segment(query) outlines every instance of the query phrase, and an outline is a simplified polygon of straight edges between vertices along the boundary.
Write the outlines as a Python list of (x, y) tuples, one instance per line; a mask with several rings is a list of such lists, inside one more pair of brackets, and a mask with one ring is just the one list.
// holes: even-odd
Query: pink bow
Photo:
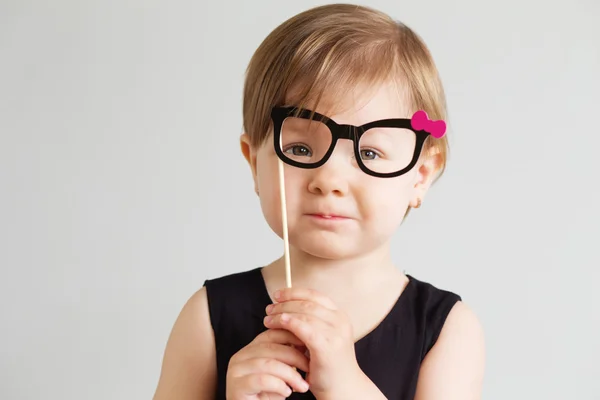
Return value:
[(434, 138), (439, 138), (443, 137), (446, 131), (446, 125), (445, 121), (441, 120), (430, 120), (426, 112), (422, 110), (419, 110), (412, 116), (411, 123), (413, 129), (417, 131), (423, 130), (431, 134)]

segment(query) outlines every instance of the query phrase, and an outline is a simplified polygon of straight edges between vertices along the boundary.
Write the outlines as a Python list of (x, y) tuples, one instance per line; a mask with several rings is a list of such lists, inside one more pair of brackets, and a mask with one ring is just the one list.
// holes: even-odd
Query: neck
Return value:
[[(352, 293), (369, 292), (377, 288), (402, 274), (393, 264), (390, 256), (389, 243), (382, 247), (361, 256), (345, 259), (332, 260), (315, 257), (295, 248), (290, 248), (290, 259), (292, 279), (292, 286), (308, 287), (324, 293), (328, 293), (336, 297), (340, 296), (344, 293)], [(276, 269), (281, 281), (285, 281), (284, 257), (271, 264), (271, 268)], [(333, 293), (337, 290), (341, 293)]]

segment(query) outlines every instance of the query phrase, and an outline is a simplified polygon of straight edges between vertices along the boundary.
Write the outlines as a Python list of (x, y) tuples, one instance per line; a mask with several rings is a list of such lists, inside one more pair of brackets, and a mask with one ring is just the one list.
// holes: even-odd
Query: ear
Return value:
[(442, 163), (442, 157), (438, 149), (432, 148), (423, 156), (422, 160), (417, 165), (417, 173), (415, 178), (414, 193), (409, 204), (411, 208), (419, 207), (420, 203), (424, 198), (427, 192), (441, 171)]
[(243, 133), (240, 138), (240, 144), (242, 153), (244, 157), (250, 166), (254, 183), (254, 191), (258, 194), (257, 169), (256, 156), (256, 152), (251, 143), (249, 135), (247, 133)]

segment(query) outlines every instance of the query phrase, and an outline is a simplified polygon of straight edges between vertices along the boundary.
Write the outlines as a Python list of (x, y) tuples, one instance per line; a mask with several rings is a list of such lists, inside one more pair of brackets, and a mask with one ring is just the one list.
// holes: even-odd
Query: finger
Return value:
[(273, 393), (277, 395), (282, 396), (285, 398), (290, 396), (293, 390), (282, 380), (274, 376), (264, 373), (260, 373), (258, 374), (252, 374), (244, 376), (241, 380), (242, 387), (247, 388), (245, 393), (242, 395), (251, 396), (258, 395), (263, 392)]
[(256, 336), (252, 342), (253, 344), (268, 343), (285, 344), (297, 346), (303, 346), (303, 342), (298, 338), (291, 332), (286, 330), (278, 329), (269, 329)]
[(326, 308), (333, 310), (337, 310), (336, 304), (327, 296), (313, 289), (292, 287), (293, 288), (287, 288), (281, 289), (275, 292), (274, 296), (275, 300), (279, 303), (292, 300), (306, 300), (315, 302)]
[(280, 394), (264, 392), (258, 395), (258, 399), (261, 400), (284, 400), (287, 398), (285, 397), (280, 395)]
[(278, 314), (306, 314), (322, 320), (333, 326), (338, 326), (338, 316), (337, 312), (325, 307), (318, 303), (307, 300), (291, 300), (286, 302), (272, 304), (267, 307), (266, 310), (267, 315), (274, 316)]
[(284, 381), (288, 386), (292, 388), (297, 392), (305, 392), (309, 389), (308, 384), (302, 377), (299, 372), (290, 366), (278, 360), (270, 358), (255, 358), (257, 359), (252, 359), (240, 366), (236, 373), (241, 375), (262, 374), (268, 374), (276, 377)]
[(259, 343), (248, 347), (245, 352), (237, 354), (234, 362), (232, 363), (235, 368), (247, 361), (258, 358), (269, 358), (277, 360), (292, 367), (295, 367), (303, 371), (308, 371), (309, 367), (309, 358), (304, 354), (304, 350), (300, 350), (297, 348), (283, 344), (265, 342), (263, 343)]
[(288, 330), (298, 337), (305, 345), (310, 350), (321, 349), (325, 343), (325, 338), (330, 335), (331, 329), (327, 323), (317, 318), (304, 314), (288, 314), (286, 313), (273, 316), (267, 316), (264, 322), (266, 327), (273, 329), (283, 329)]

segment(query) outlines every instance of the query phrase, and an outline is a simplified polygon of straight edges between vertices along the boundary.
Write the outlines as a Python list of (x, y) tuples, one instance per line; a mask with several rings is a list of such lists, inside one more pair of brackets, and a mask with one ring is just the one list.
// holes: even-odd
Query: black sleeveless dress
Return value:
[[(457, 301), (462, 300), (458, 295), (438, 288), (407, 275), (410, 281), (391, 310), (378, 326), (354, 345), (358, 363), (363, 371), (388, 399), (405, 400), (414, 399), (420, 365), (428, 352), (436, 342), (448, 314)], [(216, 400), (225, 400), (226, 374), (230, 357), (251, 342), (257, 335), (266, 330), (263, 324), (266, 306), (271, 303), (260, 268), (250, 270), (205, 281), (208, 299), (211, 324), (215, 334), (218, 382)], [(294, 400), (307, 400), (316, 398), (310, 392), (304, 393), (294, 393), (288, 398)]]

